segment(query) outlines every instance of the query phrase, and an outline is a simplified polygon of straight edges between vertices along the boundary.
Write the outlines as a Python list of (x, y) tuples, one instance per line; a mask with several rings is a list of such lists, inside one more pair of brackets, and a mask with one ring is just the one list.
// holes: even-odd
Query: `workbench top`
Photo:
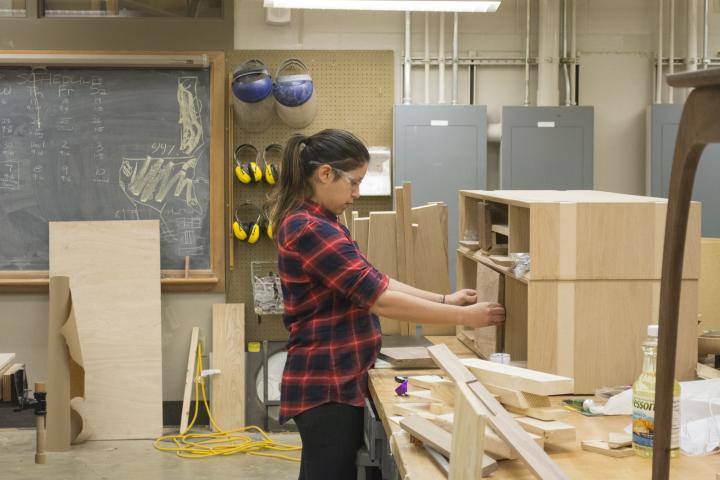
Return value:
[[(649, 479), (651, 475), (651, 460), (635, 456), (622, 458), (614, 458), (581, 450), (580, 440), (606, 440), (608, 432), (621, 432), (630, 422), (630, 416), (587, 417), (575, 412), (569, 412), (562, 421), (575, 426), (577, 430), (577, 441), (557, 445), (546, 445), (545, 450), (569, 478), (587, 480), (632, 479)], [(397, 385), (393, 378), (397, 375), (442, 375), (440, 369), (422, 370), (372, 369), (369, 373), (369, 388), (375, 406), (391, 445), (401, 477), (405, 480), (438, 480), (446, 478), (424, 450), (413, 445), (408, 434), (396, 423), (390, 420), (385, 412), (391, 404), (404, 401), (393, 392)], [(681, 456), (671, 461), (671, 478), (682, 479), (715, 479), (716, 472), (720, 472), (720, 455), (701, 457)], [(496, 479), (531, 479), (535, 478), (520, 460), (498, 461), (499, 469), (490, 477)], [(447, 343), (453, 352), (462, 357), (475, 356), (454, 337), (427, 337), (433, 343)], [(553, 398), (553, 403), (559, 402), (561, 398)]]

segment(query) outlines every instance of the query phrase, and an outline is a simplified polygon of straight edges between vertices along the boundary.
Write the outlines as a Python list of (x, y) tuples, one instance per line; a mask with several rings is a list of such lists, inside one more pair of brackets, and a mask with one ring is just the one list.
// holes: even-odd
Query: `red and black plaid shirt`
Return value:
[(309, 409), (332, 401), (362, 407), (367, 394), (367, 371), (374, 363), (381, 346), (380, 320), (368, 310), (387, 287), (389, 279), (373, 267), (359, 251), (348, 230), (338, 222), (334, 214), (314, 202), (306, 201), (283, 220), (278, 233), (279, 271), (284, 297), (284, 322), (289, 331), (288, 354), (281, 385), (280, 421), (283, 422)]

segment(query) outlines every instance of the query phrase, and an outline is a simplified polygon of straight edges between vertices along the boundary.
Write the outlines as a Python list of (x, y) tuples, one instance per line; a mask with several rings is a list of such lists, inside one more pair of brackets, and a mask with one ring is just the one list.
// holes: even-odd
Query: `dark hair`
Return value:
[(288, 213), (295, 208), (306, 198), (313, 195), (313, 187), (311, 181), (312, 175), (319, 166), (326, 164), (330, 165), (334, 170), (351, 171), (369, 162), (369, 153), (363, 142), (350, 132), (338, 129), (327, 129), (310, 136), (306, 136), (298, 134), (292, 136), (286, 143), (281, 166), (280, 182), (271, 198), (272, 207), (270, 215), (273, 231), (278, 233), (281, 222)]

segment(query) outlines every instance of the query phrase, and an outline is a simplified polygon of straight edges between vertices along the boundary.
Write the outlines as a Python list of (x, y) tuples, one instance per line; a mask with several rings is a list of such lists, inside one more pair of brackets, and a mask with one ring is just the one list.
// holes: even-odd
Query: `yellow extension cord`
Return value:
[[(300, 451), (302, 447), (275, 442), (260, 428), (256, 426), (250, 426), (229, 431), (224, 431), (216, 425), (207, 402), (205, 386), (201, 376), (202, 368), (202, 346), (198, 343), (197, 363), (195, 381), (195, 398), (197, 399), (201, 387), (203, 402), (211, 424), (215, 429), (217, 433), (189, 433), (197, 418), (198, 412), (198, 402), (196, 401), (193, 418), (186, 430), (177, 435), (168, 435), (162, 436), (155, 440), (154, 447), (160, 451), (169, 452), (175, 452), (180, 458), (204, 458), (221, 455), (230, 455), (238, 453), (276, 458), (290, 461), (299, 462), (299, 458), (289, 456), (277, 453), (270, 453), (266, 450), (281, 452)], [(263, 440), (255, 440), (249, 436), (241, 434), (241, 432), (254, 432), (261, 436)], [(160, 445), (164, 443), (174, 443), (174, 447), (165, 447)]]

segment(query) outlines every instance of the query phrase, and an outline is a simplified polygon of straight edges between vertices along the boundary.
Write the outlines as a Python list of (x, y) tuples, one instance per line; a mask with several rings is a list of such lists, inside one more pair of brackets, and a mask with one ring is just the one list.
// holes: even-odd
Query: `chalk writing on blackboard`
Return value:
[(209, 268), (209, 75), (207, 70), (142, 69), (48, 69), (14, 68), (0, 70), (0, 270), (47, 270), (47, 222), (73, 220), (160, 219), (162, 268), (183, 268), (184, 256), (192, 256), (193, 268)]

